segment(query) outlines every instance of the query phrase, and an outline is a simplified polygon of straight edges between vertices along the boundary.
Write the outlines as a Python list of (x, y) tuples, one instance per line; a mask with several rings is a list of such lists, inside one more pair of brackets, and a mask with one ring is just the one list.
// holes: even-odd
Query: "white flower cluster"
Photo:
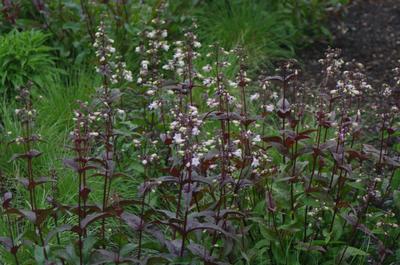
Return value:
[(202, 119), (200, 119), (197, 107), (192, 105), (188, 105), (188, 109), (187, 113), (182, 113), (177, 111), (175, 114), (175, 119), (170, 125), (171, 130), (175, 131), (173, 138), (175, 144), (180, 145), (184, 144), (188, 139), (194, 136), (198, 136), (200, 133), (200, 129), (199, 129), (203, 122)]
[(117, 56), (119, 57), (116, 58), (117, 62), (113, 68), (115, 69), (115, 73), (113, 74), (111, 78), (111, 82), (114, 84), (125, 81), (130, 82), (134, 81), (133, 80), (132, 72), (131, 71), (127, 69), (127, 67), (126, 63), (121, 60), (121, 57)]
[(99, 137), (100, 133), (92, 129), (95, 127), (90, 125), (94, 123), (93, 122), (101, 120), (102, 118), (101, 112), (94, 112), (87, 111), (88, 103), (86, 102), (82, 102), (84, 103), (80, 103), (80, 109), (82, 110), (75, 110), (74, 113), (73, 121), (75, 121), (75, 125), (74, 130), (70, 132), (70, 136), (74, 139), (82, 139), (85, 141), (87, 141), (92, 138)]
[(362, 93), (358, 90), (356, 88), (351, 80), (346, 80), (349, 82), (346, 82), (342, 80), (338, 80), (336, 86), (337, 90), (333, 90), (332, 89), (331, 94), (335, 94), (340, 91), (341, 91), (345, 94), (347, 94), (353, 96), (357, 96), (361, 94)]
[(395, 84), (397, 87), (400, 87), (400, 67), (397, 67), (392, 70), (394, 74), (394, 78)]
[(342, 74), (343, 78), (342, 80), (338, 80), (336, 84), (336, 90), (332, 90), (329, 92), (333, 95), (338, 94), (342, 94), (352, 96), (359, 96), (368, 91), (372, 89), (372, 87), (367, 83), (365, 75), (362, 72), (358, 71), (344, 71)]
[(17, 98), (15, 99), (21, 102), (23, 108), (15, 109), (15, 114), (19, 120), (23, 123), (27, 122), (28, 124), (32, 123), (35, 119), (37, 115), (37, 111), (32, 106), (31, 96), (30, 89), (31, 84), (29, 84), (25, 87), (21, 88), (20, 94), (14, 98)]
[(93, 45), (96, 51), (95, 52), (100, 64), (100, 66), (96, 69), (98, 73), (103, 74), (101, 75), (111, 76), (111, 71), (109, 63), (112, 57), (116, 50), (113, 46), (114, 40), (108, 37), (105, 31), (106, 25), (105, 27), (105, 22), (101, 21), (99, 27), (98, 25), (97, 31), (95, 34), (95, 41)]
[(319, 63), (324, 66), (324, 71), (327, 78), (333, 77), (339, 74), (340, 74), (341, 69), (344, 64), (344, 59), (340, 58), (341, 52), (339, 49), (328, 49), (328, 50), (325, 55), (325, 58), (319, 60)]
[(391, 96), (392, 94), (392, 90), (389, 85), (385, 84), (384, 84), (382, 88), (382, 95), (387, 98)]
[(165, 28), (166, 21), (160, 18), (161, 13), (162, 9), (158, 10), (159, 16), (151, 21), (150, 28), (138, 34), (144, 39), (144, 42), (135, 48), (135, 52), (141, 55), (142, 59), (140, 63), (140, 68), (139, 75), (137, 81), (138, 84), (143, 84), (153, 88), (155, 87), (158, 77), (158, 70), (164, 53), (169, 51), (170, 46), (167, 40), (168, 32)]
[[(96, 55), (100, 64), (96, 69), (97, 72), (104, 76), (107, 76), (110, 80), (113, 85), (122, 81), (132, 82), (132, 71), (127, 70), (126, 63), (121, 60), (121, 57), (115, 56), (116, 50), (113, 46), (114, 40), (108, 37), (106, 33), (106, 28), (105, 24), (102, 20), (95, 34), (95, 41), (93, 45), (96, 51), (95, 52)], [(113, 61), (114, 58), (117, 62)]]
[(196, 50), (201, 47), (201, 43), (198, 41), (197, 37), (193, 32), (189, 31), (184, 34), (185, 41), (175, 41), (174, 44), (175, 47), (174, 50), (173, 58), (168, 61), (167, 63), (161, 67), (165, 70), (173, 70), (177, 75), (181, 77), (186, 74), (190, 71), (190, 75), (193, 77), (197, 77), (200, 75), (192, 68), (188, 70), (188, 64), (193, 65), (190, 61), (196, 60), (200, 55)]
[[(149, 155), (141, 158), (141, 163), (144, 165), (148, 165), (146, 164), (152, 163), (159, 160), (159, 158), (160, 158), (158, 154), (154, 153), (153, 153)], [(140, 159), (140, 156), (139, 157)]]
[(191, 105), (187, 105), (187, 110), (184, 114), (179, 110), (178, 106), (175, 107), (175, 111), (173, 112), (174, 120), (170, 125), (170, 128), (172, 132), (172, 143), (176, 146), (178, 154), (185, 158), (186, 163), (185, 166), (189, 168), (198, 166), (203, 155), (202, 151), (202, 145), (197, 142), (196, 138), (200, 133), (200, 128), (203, 122), (199, 115), (197, 107)]

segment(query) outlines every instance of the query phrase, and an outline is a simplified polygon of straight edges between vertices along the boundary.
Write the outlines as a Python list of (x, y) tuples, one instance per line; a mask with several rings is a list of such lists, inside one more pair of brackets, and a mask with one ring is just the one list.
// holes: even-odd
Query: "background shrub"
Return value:
[(40, 87), (43, 87), (46, 83), (50, 83), (55, 75), (59, 70), (55, 70), (55, 59), (51, 54), (52, 48), (45, 45), (46, 40), (48, 36), (42, 32), (34, 30), (21, 32), (13, 30), (9, 33), (0, 37), (0, 92), (4, 94), (10, 93), (13, 94), (15, 88), (24, 84), (29, 80), (30, 80)]

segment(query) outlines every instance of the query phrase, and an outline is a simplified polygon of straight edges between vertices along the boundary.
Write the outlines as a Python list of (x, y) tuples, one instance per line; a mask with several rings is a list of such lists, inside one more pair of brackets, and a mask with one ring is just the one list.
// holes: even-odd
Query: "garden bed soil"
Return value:
[(361, 63), (365, 66), (365, 71), (371, 85), (377, 90), (384, 83), (393, 84), (393, 74), (392, 69), (396, 67), (400, 67), (400, 0), (356, 0), (347, 6), (338, 14), (331, 15), (329, 19), (328, 26), (332, 34), (332, 44), (318, 43), (300, 53), (300, 59), (304, 66), (304, 76), (306, 80), (312, 80), (318, 83), (320, 68), (318, 59), (323, 58), (325, 50), (330, 46), (341, 49), (343, 58), (347, 61), (354, 60)]

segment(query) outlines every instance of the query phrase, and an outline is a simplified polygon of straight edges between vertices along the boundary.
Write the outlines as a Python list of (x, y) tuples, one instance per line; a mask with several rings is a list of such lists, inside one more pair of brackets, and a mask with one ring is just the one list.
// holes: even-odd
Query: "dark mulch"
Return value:
[[(343, 58), (347, 61), (354, 59), (358, 62), (364, 64), (368, 78), (371, 84), (376, 87), (383, 83), (393, 83), (392, 69), (400, 65), (400, 0), (355, 0), (342, 11), (340, 15), (332, 15), (329, 23), (329, 27), (333, 35), (333, 43), (329, 44), (334, 48), (338, 48), (342, 49)], [(305, 76), (307, 79), (314, 78), (318, 79), (318, 74), (320, 70), (317, 60), (323, 57), (324, 51), (328, 46), (328, 44), (319, 43), (301, 53), (300, 56), (304, 64)]]

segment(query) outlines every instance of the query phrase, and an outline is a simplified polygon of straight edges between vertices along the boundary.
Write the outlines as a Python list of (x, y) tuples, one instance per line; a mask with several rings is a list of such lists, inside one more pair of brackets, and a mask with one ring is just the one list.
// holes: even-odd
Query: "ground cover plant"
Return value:
[[(399, 103), (395, 94), (400, 87), (400, 69), (393, 69), (391, 83), (375, 87), (368, 84), (362, 63), (343, 60), (339, 49), (328, 49), (320, 62), (322, 79), (318, 85), (310, 86), (302, 77), (301, 68), (296, 60), (286, 59), (277, 61), (274, 68), (255, 76), (247, 49), (240, 46), (227, 50), (220, 42), (204, 46), (198, 33), (203, 32), (194, 20), (181, 27), (182, 34), (170, 33), (167, 21), (168, 6), (161, 2), (144, 28), (137, 35), (134, 48), (127, 48), (115, 29), (115, 21), (103, 13), (97, 20), (83, 22), (92, 32), (92, 69), (82, 70), (79, 81), (58, 87), (69, 76), (76, 76), (70, 68), (54, 78), (53, 90), (45, 90), (42, 84), (28, 78), (14, 88), (12, 98), (5, 95), (1, 119), (1, 176), (0, 262), (4, 264), (302, 264), (396, 264), (400, 263), (399, 238), (400, 191), (399, 152)], [(134, 56), (137, 67), (127, 61)], [(32, 1), (39, 7), (40, 1)]]

